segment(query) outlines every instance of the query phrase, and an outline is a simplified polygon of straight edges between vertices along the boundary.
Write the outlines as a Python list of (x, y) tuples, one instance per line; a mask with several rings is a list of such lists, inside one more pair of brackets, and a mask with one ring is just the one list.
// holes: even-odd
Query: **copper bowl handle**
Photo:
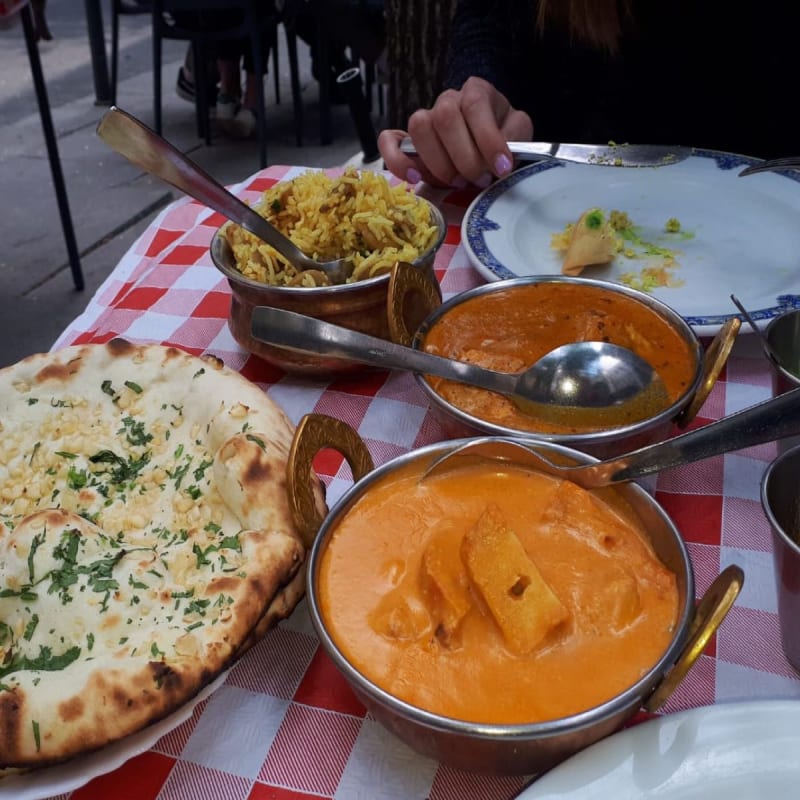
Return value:
[(354, 482), (371, 472), (374, 466), (371, 456), (365, 445), (354, 429), (339, 419), (319, 414), (308, 414), (302, 418), (296, 430), (287, 462), (287, 495), (293, 521), (306, 547), (311, 547), (324, 517), (316, 501), (311, 480), (313, 458), (323, 449), (331, 448), (341, 453), (351, 468)]
[(741, 326), (741, 320), (737, 317), (731, 317), (722, 326), (705, 352), (703, 368), (703, 381), (690, 402), (678, 416), (675, 421), (679, 428), (686, 428), (695, 417), (707, 399), (723, 368), (726, 363)]
[(702, 653), (735, 601), (744, 583), (744, 574), (741, 568), (731, 564), (714, 581), (698, 604), (691, 622), (687, 641), (677, 661), (642, 706), (646, 711), (653, 712), (660, 708), (672, 694)]
[[(422, 271), (405, 262), (397, 262), (391, 272), (387, 298), (387, 314), (391, 342), (411, 347), (414, 333), (424, 319), (441, 304), (442, 299), (440, 287)], [(415, 308), (413, 331), (407, 321), (406, 302), (410, 295), (422, 300)]]

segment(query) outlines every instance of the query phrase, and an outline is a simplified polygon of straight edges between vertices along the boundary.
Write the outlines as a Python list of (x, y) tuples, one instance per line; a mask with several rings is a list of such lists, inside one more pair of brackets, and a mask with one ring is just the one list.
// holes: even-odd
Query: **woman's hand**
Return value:
[[(437, 98), (432, 108), (418, 110), (409, 118), (409, 132), (385, 129), (379, 136), (379, 148), (389, 170), (398, 177), (411, 183), (422, 179), (431, 184), (461, 188), (471, 183), (483, 188), (489, 185), (494, 178), (508, 174), (513, 166), (513, 158), (507, 146), (507, 141), (527, 141), (533, 137), (533, 124), (527, 114), (512, 107), (506, 97), (485, 80), (471, 76), (459, 91), (448, 89)], [(417, 151), (417, 156), (408, 156), (400, 151), (399, 145), (404, 135), (410, 135)]]

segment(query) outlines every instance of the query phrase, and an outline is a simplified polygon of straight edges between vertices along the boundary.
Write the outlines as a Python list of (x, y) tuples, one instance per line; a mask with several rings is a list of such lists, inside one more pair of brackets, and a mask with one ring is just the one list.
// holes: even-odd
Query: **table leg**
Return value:
[(30, 7), (26, 4), (20, 11), (32, 75), (57, 199), (74, 285), (77, 290), (84, 290), (84, 281), (76, 239), (58, 150), (56, 137), (50, 110), (50, 106), (35, 34)]
[(106, 51), (101, 5), (100, 0), (84, 0), (85, 13), (87, 25), (92, 66), (96, 105), (111, 105), (113, 95), (110, 82)]

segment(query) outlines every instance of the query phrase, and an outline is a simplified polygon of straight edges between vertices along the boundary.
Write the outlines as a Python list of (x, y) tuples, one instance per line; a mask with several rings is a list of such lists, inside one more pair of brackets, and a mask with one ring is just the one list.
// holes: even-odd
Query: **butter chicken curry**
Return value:
[(497, 461), (482, 461), (420, 480), (419, 465), (407, 466), (373, 485), (341, 518), (323, 554), (318, 583), (321, 612), (333, 640), (354, 666), (378, 686), (413, 705), (449, 717), (478, 723), (530, 723), (569, 716), (608, 700), (633, 684), (660, 659), (671, 640), (680, 608), (675, 575), (658, 560), (631, 509), (607, 494), (590, 492), (562, 479)]

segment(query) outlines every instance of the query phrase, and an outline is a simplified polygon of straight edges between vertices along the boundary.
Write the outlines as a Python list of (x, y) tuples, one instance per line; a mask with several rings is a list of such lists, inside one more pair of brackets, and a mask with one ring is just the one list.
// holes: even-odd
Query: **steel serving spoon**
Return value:
[(327, 262), (317, 261), (304, 253), (288, 238), (249, 206), (227, 190), (199, 166), (164, 139), (127, 112), (112, 106), (101, 119), (97, 127), (97, 134), (103, 141), (138, 167), (152, 174), (199, 201), (255, 235), (274, 248), (300, 271), (317, 270), (324, 272), (333, 285), (345, 283), (353, 269), (353, 262), (343, 258)]
[(647, 475), (733, 451), (785, 438), (800, 433), (800, 387), (667, 440), (650, 445), (612, 459), (579, 466), (565, 466), (556, 464), (535, 449), (535, 445), (509, 439), (487, 438), (473, 439), (440, 457), (431, 463), (422, 477), (428, 478), (435, 474), (456, 467), (459, 458), (489, 457), (501, 459), (537, 469), (571, 481), (586, 489), (590, 489), (638, 479)]
[(665, 406), (668, 401), (663, 384), (650, 365), (630, 350), (604, 342), (580, 342), (557, 347), (525, 371), (514, 374), (497, 372), (474, 365), (438, 356), (355, 331), (311, 317), (277, 308), (258, 306), (252, 312), (251, 332), (254, 337), (269, 344), (303, 352), (343, 358), (383, 368), (407, 370), (441, 377), (487, 389), (508, 396), (524, 411), (546, 412), (546, 406), (553, 405), (604, 410), (645, 396)]

